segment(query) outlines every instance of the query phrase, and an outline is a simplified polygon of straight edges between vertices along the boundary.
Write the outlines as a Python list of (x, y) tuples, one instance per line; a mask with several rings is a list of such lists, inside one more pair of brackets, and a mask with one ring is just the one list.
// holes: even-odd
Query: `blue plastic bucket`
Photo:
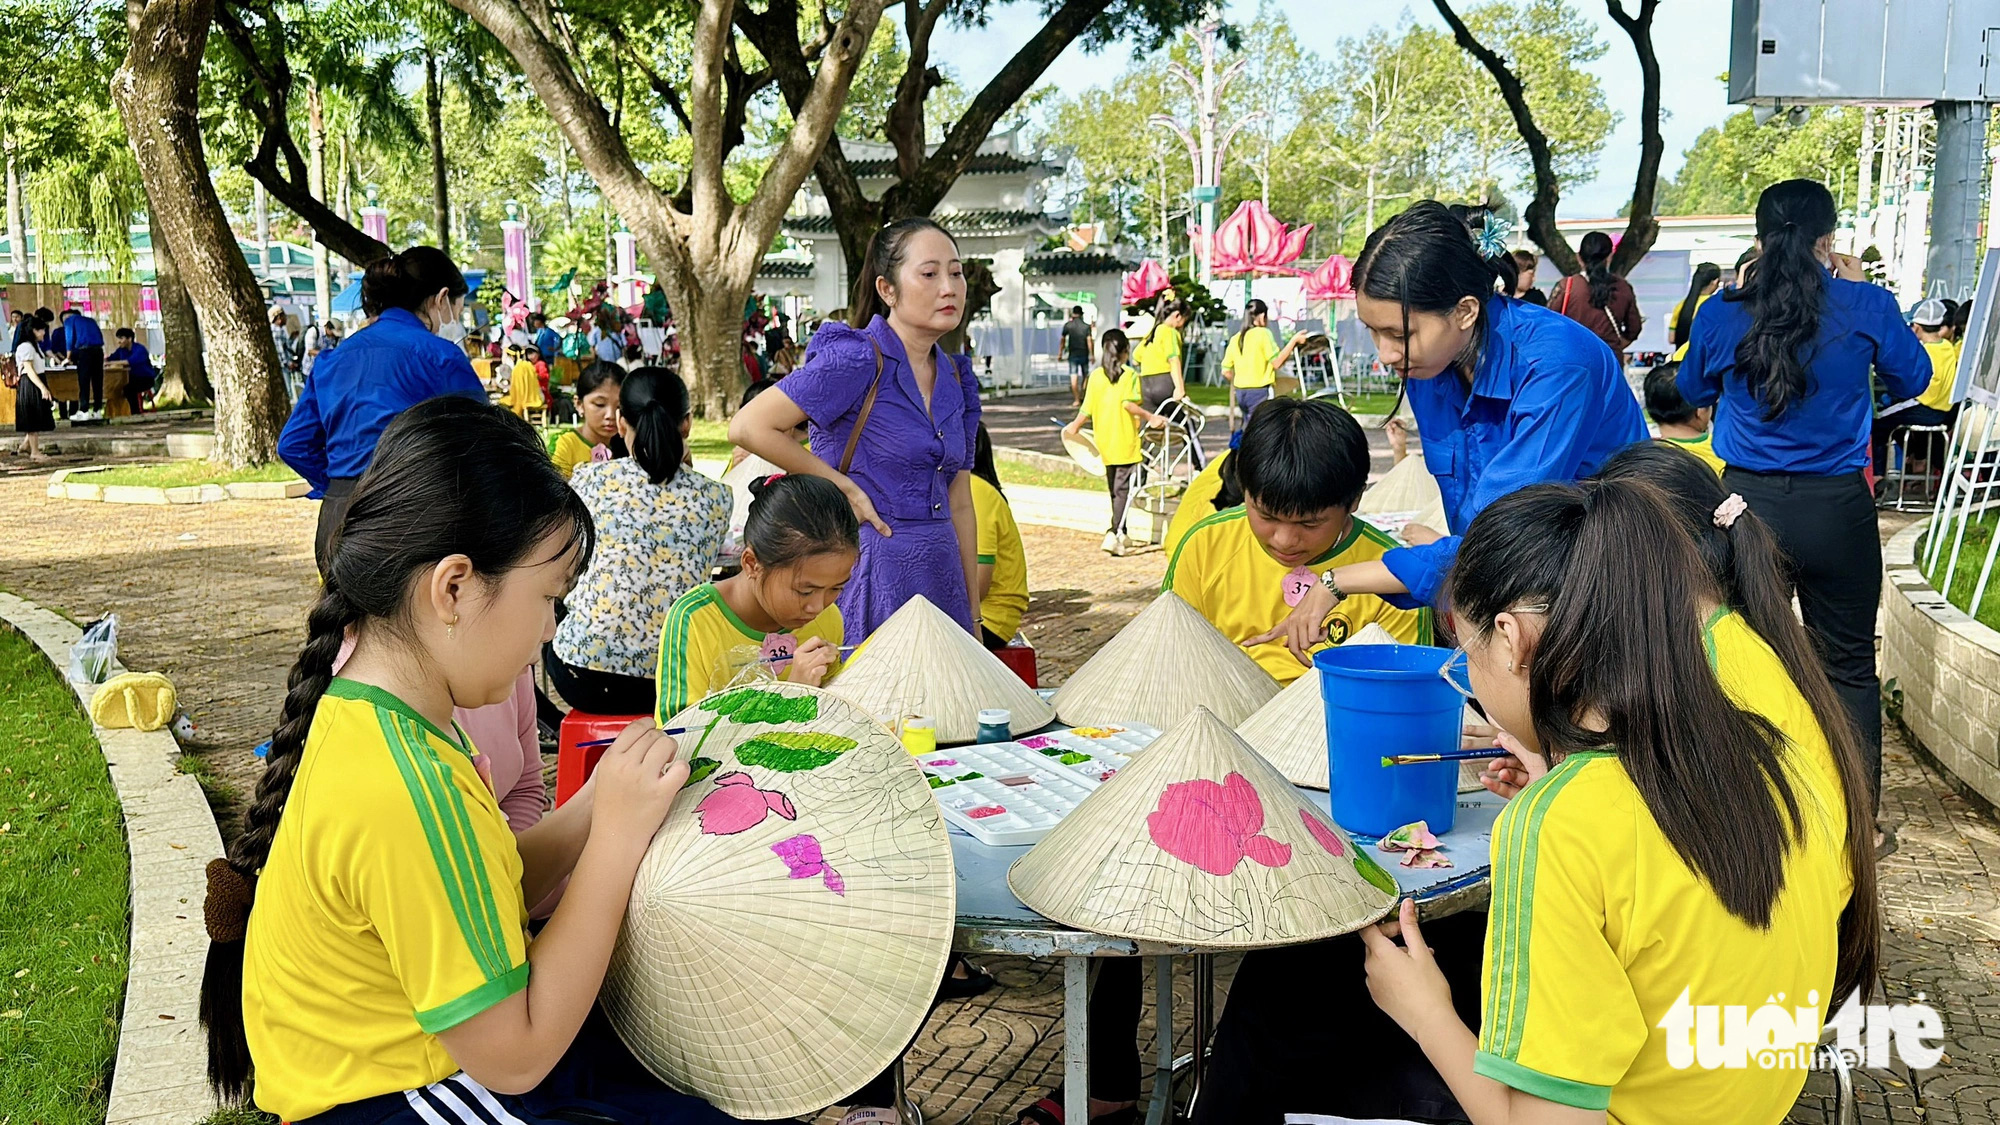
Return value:
[(1313, 661), (1319, 672), (1328, 739), (1331, 809), (1335, 821), (1352, 833), (1379, 837), (1405, 824), (1423, 819), (1435, 834), (1450, 831), (1455, 819), (1459, 763), (1453, 761), (1397, 766), (1382, 766), (1385, 755), (1453, 752), (1459, 745), (1464, 698), (1438, 674), (1452, 651), (1438, 646), (1396, 645), (1345, 645), (1318, 652)]

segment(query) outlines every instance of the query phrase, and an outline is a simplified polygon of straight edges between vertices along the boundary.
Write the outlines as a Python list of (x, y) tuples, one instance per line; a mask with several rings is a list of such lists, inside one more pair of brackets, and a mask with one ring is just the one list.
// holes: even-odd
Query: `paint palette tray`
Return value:
[(1077, 804), (1122, 768), (1133, 754), (1151, 743), (1161, 732), (1143, 724), (1134, 723), (1108, 727), (1084, 727), (1031, 735), (1013, 742), (965, 746), (931, 752), (917, 757), (948, 822), (991, 846), (1029, 845), (1038, 842)]

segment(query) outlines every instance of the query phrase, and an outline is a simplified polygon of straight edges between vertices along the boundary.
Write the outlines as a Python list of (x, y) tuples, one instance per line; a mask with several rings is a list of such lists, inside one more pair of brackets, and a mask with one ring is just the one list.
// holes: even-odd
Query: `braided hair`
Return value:
[(580, 572), (594, 547), (594, 529), (588, 509), (557, 472), (531, 426), (505, 410), (462, 396), (442, 396), (408, 409), (386, 429), (331, 546), (323, 590), (307, 619), (307, 639), (289, 675), (284, 705), (253, 800), (226, 858), (211, 861), (205, 915), (210, 942), (198, 1013), (209, 1037), (209, 1080), (223, 1100), (240, 1101), (247, 1092), (253, 1066), (244, 1032), (242, 1001), (244, 939), (257, 878), (269, 857), (316, 714), (348, 631), (367, 622), (397, 638), (408, 635), (412, 579), (449, 555), (464, 554), (482, 579), (496, 580), (511, 568), (536, 562), (529, 552), (553, 534), (565, 536), (561, 554), (575, 553), (574, 566)]

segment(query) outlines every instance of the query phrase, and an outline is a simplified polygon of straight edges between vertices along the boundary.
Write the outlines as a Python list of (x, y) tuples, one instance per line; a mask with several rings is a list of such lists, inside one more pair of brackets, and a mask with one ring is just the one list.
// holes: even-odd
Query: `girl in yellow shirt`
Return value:
[(745, 523), (741, 570), (720, 582), (698, 586), (676, 600), (665, 615), (656, 673), (658, 688), (657, 717), (661, 725), (687, 707), (725, 686), (747, 665), (763, 662), (782, 679), (817, 687), (839, 667), (844, 624), (837, 602), (859, 555), (859, 525), (844, 494), (830, 480), (803, 474), (778, 475), (751, 482), (753, 497)]
[(1071, 436), (1079, 435), (1085, 422), (1089, 422), (1104, 469), (1111, 503), (1111, 523), (1102, 545), (1105, 552), (1121, 556), (1126, 549), (1125, 526), (1132, 480), (1141, 459), (1141, 423), (1167, 425), (1166, 421), (1142, 403), (1142, 380), (1130, 368), (1131, 348), (1124, 331), (1112, 328), (1100, 336), (1100, 352), (1104, 364), (1090, 373), (1082, 406), (1064, 432)]
[[(1493, 891), (1478, 1033), (1461, 1022), (1408, 904), (1400, 917), (1401, 946), (1387, 927), (1366, 929), (1368, 985), (1377, 1003), (1417, 1041), (1472, 1121), (1616, 1121), (1630, 1125), (1691, 1121), (1781, 1122), (1797, 1097), (1806, 1071), (1758, 1061), (1724, 1066), (1703, 1043), (1716, 1035), (1706, 1013), (1783, 996), (1787, 1025), (1774, 1055), (1794, 1061), (1817, 1040), (1823, 1015), (1873, 979), (1877, 952), (1868, 793), (1857, 756), (1831, 723), (1832, 752), (1811, 744), (1813, 717), (1801, 691), (1831, 696), (1830, 686), (1803, 684), (1777, 722), (1743, 707), (1728, 670), (1711, 671), (1707, 645), (1722, 646), (1732, 592), (1716, 581), (1660, 489), (1635, 480), (1530, 486), (1493, 503), (1468, 529), (1449, 582), (1463, 652), (1451, 677), (1522, 743), (1530, 784), (1512, 799), (1493, 829)], [(1783, 657), (1744, 628), (1728, 626), (1742, 681), (1780, 688), (1789, 677)], [(1723, 505), (1710, 520), (1737, 521), (1739, 505)]]
[(1233, 399), (1237, 412), (1232, 428), (1232, 439), (1242, 432), (1253, 412), (1272, 396), (1277, 370), (1287, 362), (1293, 353), (1309, 336), (1299, 331), (1279, 350), (1269, 330), (1268, 305), (1260, 299), (1250, 299), (1246, 305), (1243, 326), (1231, 339), (1225, 350), (1222, 366), (1223, 375), (1234, 387)]
[[(640, 720), (615, 739), (581, 793), (516, 837), (451, 711), (504, 701), (555, 625), (554, 607), (595, 546), (589, 512), (555, 472), (534, 430), (499, 407), (448, 395), (413, 406), (386, 429), (331, 552), (256, 796), (226, 859), (211, 862), (204, 915), (211, 943), (201, 998), (213, 1085), (229, 1100), (242, 1099), (254, 1074), (257, 1105), (280, 1118), (411, 1125), (460, 1120), (482, 1105), (494, 1120), (549, 1123), (583, 1090), (615, 1122), (719, 1123), (731, 1120), (699, 1099), (628, 1077), (645, 1073), (593, 1010), (640, 862), (689, 774), (674, 741)], [(567, 880), (559, 906), (532, 946), (526, 938), (527, 907)], [(350, 631), (356, 646), (337, 678), (332, 665)]]
[(578, 465), (593, 460), (606, 460), (625, 454), (617, 423), (621, 386), (625, 373), (618, 365), (596, 362), (584, 370), (577, 380), (575, 392), (580, 421), (577, 426), (561, 433), (551, 451), (552, 458), (565, 480), (571, 479)]

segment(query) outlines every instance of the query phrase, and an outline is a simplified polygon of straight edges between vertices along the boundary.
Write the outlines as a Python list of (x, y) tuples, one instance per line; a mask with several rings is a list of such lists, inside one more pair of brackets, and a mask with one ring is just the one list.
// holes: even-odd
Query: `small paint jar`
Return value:
[(981, 709), (977, 715), (977, 728), (976, 741), (981, 744), (1008, 742), (1012, 738), (1011, 727), (1011, 712), (1006, 709)]
[(914, 756), (930, 753), (937, 749), (936, 721), (933, 717), (917, 715), (905, 717), (901, 729), (901, 741), (906, 750)]

